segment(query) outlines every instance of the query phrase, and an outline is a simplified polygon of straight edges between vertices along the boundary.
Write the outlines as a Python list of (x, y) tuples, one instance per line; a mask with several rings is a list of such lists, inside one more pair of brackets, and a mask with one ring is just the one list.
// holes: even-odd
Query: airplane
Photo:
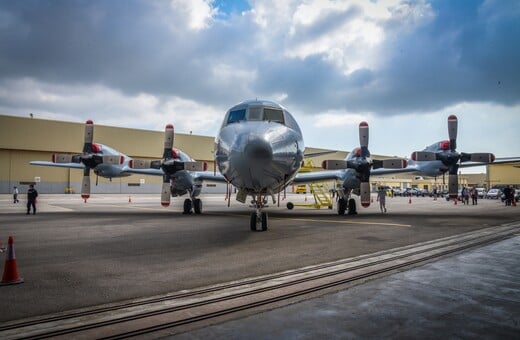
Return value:
[[(400, 158), (381, 160), (372, 160), (368, 149), (369, 129), (367, 122), (359, 123), (359, 134), (360, 146), (356, 148), (343, 160), (328, 160), (323, 162), (323, 166), (327, 171), (308, 173), (298, 173), (305, 154), (305, 148), (301, 131), (295, 119), (287, 109), (275, 102), (263, 100), (247, 100), (232, 107), (226, 112), (222, 125), (215, 140), (215, 162), (220, 174), (207, 172), (203, 162), (195, 162), (182, 152), (173, 150), (174, 129), (172, 125), (166, 125), (163, 159), (158, 161), (143, 161), (133, 160), (119, 173), (123, 175), (134, 173), (164, 176), (160, 203), (167, 207), (170, 203), (170, 197), (188, 193), (190, 197), (184, 201), (184, 213), (190, 213), (192, 206), (196, 214), (202, 213), (202, 202), (198, 197), (202, 181), (226, 182), (228, 186), (233, 185), (238, 191), (236, 195), (237, 202), (245, 203), (248, 196), (252, 196), (251, 207), (255, 209), (250, 216), (250, 230), (256, 231), (259, 223), (263, 232), (268, 229), (268, 215), (264, 210), (267, 206), (269, 196), (276, 203), (275, 195), (281, 193), (291, 182), (296, 184), (332, 180), (340, 180), (342, 189), (338, 191), (338, 214), (343, 215), (347, 210), (349, 214), (357, 213), (353, 194), (360, 195), (363, 208), (370, 206), (370, 195), (369, 180), (371, 175), (381, 175), (408, 172), (422, 173), (426, 175), (442, 174), (449, 170), (451, 175), (468, 159), (472, 162), (466, 166), (476, 166), (491, 163), (495, 158), (490, 154), (459, 154), (455, 151), (456, 141), (456, 124), (449, 123), (450, 135), (449, 145), (444, 142), (442, 152), (432, 147), (413, 154), (410, 161)], [(88, 159), (88, 152), (83, 158)], [(457, 178), (452, 176), (452, 182)]]
[(85, 129), (83, 150), (81, 154), (66, 154), (56, 153), (52, 155), (52, 161), (30, 161), (31, 165), (59, 167), (78, 169), (82, 169), (84, 173), (82, 181), (81, 196), (86, 202), (90, 195), (91, 188), (90, 175), (92, 169), (96, 175), (109, 179), (129, 176), (132, 175), (126, 171), (130, 168), (130, 162), (133, 160), (128, 156), (106, 145), (93, 142), (94, 128), (92, 120), (87, 120), (85, 124)]
[(448, 132), (449, 140), (443, 140), (428, 146), (421, 151), (416, 151), (412, 153), (408, 168), (411, 169), (416, 169), (416, 172), (427, 176), (436, 177), (448, 173), (448, 190), (449, 198), (457, 198), (458, 194), (458, 172), (459, 168), (487, 165), (491, 163), (496, 164), (512, 163), (519, 162), (520, 158), (514, 157), (496, 158), (494, 154), (481, 152), (477, 153), (472, 153), (456, 152), (457, 140), (458, 120), (455, 115), (450, 115), (447, 120), (448, 124)]
[[(166, 125), (166, 137), (163, 161), (136, 160), (106, 145), (93, 142), (94, 128), (92, 120), (88, 120), (85, 125), (85, 133), (83, 150), (82, 154), (52, 154), (52, 162), (44, 161), (31, 161), (30, 165), (61, 167), (79, 169), (84, 169), (84, 175), (82, 181), (81, 197), (86, 201), (90, 196), (90, 171), (93, 170), (96, 175), (109, 179), (129, 176), (135, 174), (142, 174), (161, 175), (164, 179), (161, 204), (167, 207), (170, 203), (170, 196), (179, 196), (189, 193), (191, 199), (186, 199), (184, 203), (184, 213), (190, 213), (192, 209), (197, 213), (202, 213), (202, 203), (199, 198), (202, 180), (218, 179), (216, 181), (224, 181), (222, 176), (216, 175), (210, 172), (200, 174), (199, 170), (205, 169), (206, 165), (204, 162), (196, 162), (181, 150), (173, 148), (173, 125)], [(147, 167), (151, 169), (142, 170)]]
[[(248, 100), (240, 103), (229, 109), (225, 115), (221, 128), (217, 135), (215, 143), (215, 159), (219, 170), (229, 183), (236, 187), (238, 191), (236, 197), (239, 202), (245, 203), (248, 196), (252, 197), (252, 206), (255, 210), (250, 217), (250, 229), (256, 231), (259, 223), (263, 232), (268, 228), (268, 215), (264, 210), (270, 196), (274, 205), (276, 201), (275, 194), (279, 194), (291, 183), (304, 183), (322, 181), (333, 179), (342, 180), (344, 189), (340, 194), (338, 205), (338, 212), (343, 214), (347, 208), (347, 200), (352, 192), (360, 188), (361, 202), (366, 207), (370, 206), (369, 175), (389, 173), (394, 169), (406, 167), (406, 161), (402, 159), (392, 159), (381, 161), (371, 161), (368, 149), (368, 125), (365, 121), (360, 124), (360, 147), (355, 149), (344, 161), (327, 161), (328, 167), (342, 170), (298, 174), (303, 160), (305, 148), (302, 133), (296, 121), (286, 108), (275, 102), (262, 100)], [(355, 200), (349, 199), (349, 211), (355, 211)]]
[(154, 175), (163, 177), (163, 181), (161, 193), (161, 205), (165, 207), (169, 207), (171, 197), (181, 196), (187, 194), (190, 196), (184, 200), (183, 209), (183, 214), (189, 214), (193, 211), (197, 214), (202, 214), (202, 200), (198, 197), (201, 193), (202, 185), (202, 181), (222, 182), (226, 182), (223, 176), (214, 172), (207, 171), (207, 163), (194, 160), (185, 153), (178, 149), (173, 148), (174, 138), (174, 128), (172, 124), (168, 124), (165, 128), (165, 140), (162, 160), (151, 161), (147, 160), (134, 160), (131, 162), (129, 172), (136, 174)]
[[(381, 160), (372, 160), (368, 149), (369, 135), (369, 127), (367, 122), (361, 122), (359, 125), (359, 134), (360, 146), (353, 149), (344, 160), (327, 160), (323, 161), (322, 166), (326, 171), (311, 173), (306, 173), (298, 174), (293, 181), (297, 184), (302, 183), (333, 180), (340, 183), (341, 190), (337, 190), (338, 196), (337, 209), (338, 215), (344, 215), (346, 211), (350, 215), (357, 214), (356, 202), (351, 194), (356, 194), (360, 196), (361, 205), (366, 208), (370, 206), (370, 186), (369, 182), (371, 174), (377, 176), (402, 172), (412, 172), (412, 169), (407, 169), (407, 160), (402, 158), (392, 158)], [(292, 209), (292, 205), (288, 205), (288, 209)]]

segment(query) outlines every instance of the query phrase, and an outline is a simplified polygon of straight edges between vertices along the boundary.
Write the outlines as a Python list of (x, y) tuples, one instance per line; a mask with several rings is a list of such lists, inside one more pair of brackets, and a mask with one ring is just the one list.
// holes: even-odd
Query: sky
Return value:
[(448, 139), (447, 117), (454, 113), (459, 119), (458, 152), (493, 152), (497, 157), (520, 156), (520, 0), (409, 1), (389, 0), (312, 0), (306, 1), (278, 0), (220, 1), (204, 0), (20, 1), (0, 0), (0, 114), (81, 122), (91, 119), (97, 124), (162, 131), (166, 124), (173, 122), (176, 132), (215, 136), (227, 109), (242, 100), (258, 98), (279, 102), (293, 114), (302, 129), (306, 146), (348, 151), (359, 145), (358, 126), (362, 120), (370, 125), (370, 151), (374, 154), (406, 156), (438, 141)]

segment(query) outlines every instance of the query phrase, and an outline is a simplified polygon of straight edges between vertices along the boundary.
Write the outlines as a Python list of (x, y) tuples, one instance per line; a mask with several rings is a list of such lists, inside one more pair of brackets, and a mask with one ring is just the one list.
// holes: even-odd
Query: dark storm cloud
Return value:
[(389, 51), (384, 60), (384, 66), (375, 72), (378, 83), (364, 91), (356, 91), (347, 99), (353, 110), (372, 110), (376, 112), (393, 114), (411, 111), (422, 111), (437, 110), (459, 102), (493, 102), (505, 105), (517, 105), (520, 100), (520, 45), (514, 42), (520, 34), (520, 2), (497, 2), (437, 1), (432, 3), (435, 16), (434, 21), (411, 32), (401, 32), (395, 22), (389, 21), (388, 26), (389, 31), (400, 33), (386, 41), (384, 50)]
[[(131, 96), (141, 93), (150, 93), (157, 97), (176, 96), (211, 105), (224, 106), (249, 97), (267, 97), (285, 92), (288, 96), (286, 104), (305, 108), (308, 113), (335, 110), (389, 114), (436, 110), (460, 102), (493, 102), (506, 105), (517, 105), (520, 99), (520, 44), (516, 43), (520, 32), (520, 3), (514, 1), (488, 2), (466, 1), (436, 1), (431, 4), (434, 15), (431, 21), (410, 28), (398, 17), (381, 23), (385, 32), (385, 40), (380, 48), (380, 61), (375, 68), (364, 67), (348, 75), (319, 53), (302, 59), (284, 57), (284, 49), (290, 49), (299, 42), (318, 38), (363, 14), (357, 6), (342, 12), (324, 12), (313, 25), (306, 27), (297, 26), (295, 35), (289, 38), (274, 35), (262, 38), (264, 33), (253, 21), (251, 15), (230, 15), (225, 21), (217, 20), (207, 29), (197, 31), (187, 30), (181, 18), (166, 14), (170, 9), (169, 1), (5, 1), (0, 4), (0, 80), (5, 83), (11, 79), (29, 78), (45, 83), (80, 85), (103, 85)], [(237, 72), (236, 77), (223, 75), (227, 67)]]

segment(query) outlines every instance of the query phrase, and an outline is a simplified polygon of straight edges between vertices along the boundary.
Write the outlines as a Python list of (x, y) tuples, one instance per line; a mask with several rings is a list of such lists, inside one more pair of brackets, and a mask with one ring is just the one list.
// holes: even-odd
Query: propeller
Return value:
[(372, 161), (370, 157), (370, 153), (368, 149), (369, 137), (369, 128), (368, 123), (363, 121), (359, 125), (359, 137), (360, 147), (353, 151), (354, 157), (347, 158), (346, 160), (326, 160), (322, 163), (322, 167), (329, 170), (340, 169), (351, 169), (355, 170), (360, 181), (360, 193), (361, 203), (363, 207), (368, 207), (370, 204), (370, 185), (369, 183), (371, 170), (381, 168), (398, 169), (407, 167), (407, 163), (405, 159), (398, 158), (394, 159), (376, 160)]
[(57, 153), (52, 155), (52, 161), (55, 163), (82, 163), (84, 166), (81, 191), (81, 197), (86, 201), (90, 196), (91, 189), (90, 176), (90, 170), (95, 168), (100, 164), (122, 164), (124, 160), (124, 156), (120, 155), (104, 155), (100, 144), (93, 143), (94, 127), (92, 120), (87, 120), (85, 124), (84, 143), (82, 153), (78, 155), (66, 154), (61, 154)]
[[(169, 124), (165, 127), (163, 155), (161, 160), (143, 160), (135, 159), (128, 165), (134, 169), (161, 169), (163, 172), (163, 181), (161, 191), (161, 205), (167, 207), (170, 205), (172, 192), (172, 187), (171, 180), (173, 175), (178, 171), (184, 170), (193, 171), (204, 171), (208, 168), (206, 162), (196, 161), (192, 161), (181, 160), (183, 159), (190, 158), (186, 155), (182, 156), (183, 153), (179, 150), (173, 148), (174, 142), (174, 128), (172, 124)], [(191, 190), (191, 188), (185, 188), (185, 190)]]
[(434, 152), (428, 151), (419, 151), (412, 153), (411, 160), (418, 161), (432, 161), (437, 160), (442, 162), (447, 167), (448, 177), (448, 189), (450, 198), (457, 198), (458, 194), (458, 170), (461, 163), (470, 161), (474, 162), (491, 163), (495, 160), (495, 156), (491, 153), (459, 153), (456, 151), (457, 141), (458, 120), (455, 115), (450, 115), (448, 118), (448, 130), (449, 142), (445, 141), (439, 143), (439, 151)]
[(172, 147), (173, 149), (174, 133), (174, 129), (172, 124), (168, 124), (165, 129), (165, 139), (164, 144), (163, 159), (161, 163), (161, 168), (162, 166), (164, 174), (163, 177), (163, 181), (161, 195), (161, 206), (166, 207), (170, 205), (171, 193), (170, 174), (166, 171), (168, 166), (173, 162), (172, 155), (173, 157)]

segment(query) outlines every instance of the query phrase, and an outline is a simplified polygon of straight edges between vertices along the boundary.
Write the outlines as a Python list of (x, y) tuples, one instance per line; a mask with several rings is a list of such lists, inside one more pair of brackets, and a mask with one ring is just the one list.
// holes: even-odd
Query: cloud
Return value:
[[(488, 108), (500, 108), (494, 117), (512, 122), (520, 104), (520, 45), (515, 43), (520, 33), (520, 3), (513, 1), (433, 1), (367, 0), (345, 1), (313, 0), (304, 1), (252, 0), (229, 7), (220, 1), (202, 0), (113, 1), (99, 2), (67, 0), (37, 0), (0, 2), (0, 107), (3, 113), (26, 115), (31, 112), (53, 117), (85, 118), (85, 112), (110, 122), (138, 126), (146, 118), (151, 128), (162, 129), (166, 119), (175, 119), (175, 127), (212, 134), (217, 131), (223, 112), (235, 103), (250, 98), (279, 99), (313, 134), (313, 129), (332, 128), (326, 118), (338, 123), (338, 135), (351, 127), (348, 122), (366, 118), (408, 126), (410, 117), (425, 122), (463, 104), (476, 113)], [(336, 146), (332, 135), (327, 141)], [(355, 130), (352, 142), (357, 143)]]

